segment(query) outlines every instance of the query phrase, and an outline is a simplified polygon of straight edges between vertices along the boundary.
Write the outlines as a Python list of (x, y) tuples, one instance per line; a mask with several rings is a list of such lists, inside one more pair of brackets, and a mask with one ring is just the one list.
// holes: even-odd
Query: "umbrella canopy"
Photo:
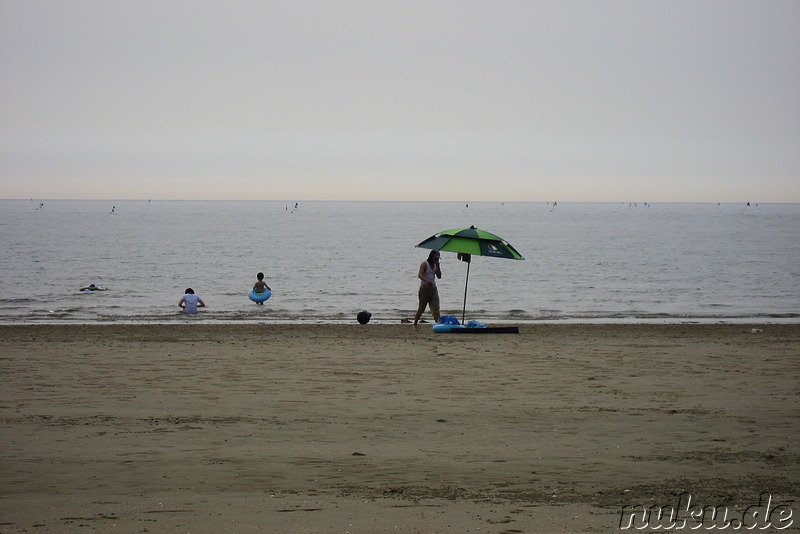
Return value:
[(450, 252), (509, 259), (524, 260), (521, 254), (505, 240), (494, 234), (471, 226), (466, 228), (447, 230), (430, 237), (417, 245), (417, 247)]
[(524, 260), (523, 256), (508, 242), (496, 235), (471, 226), (467, 228), (448, 230), (438, 233), (419, 243), (417, 247), (436, 250), (458, 253), (460, 258), (467, 262), (467, 269), (465, 285), (464, 304), (462, 311), (462, 323), (464, 323), (471, 255), (520, 260)]

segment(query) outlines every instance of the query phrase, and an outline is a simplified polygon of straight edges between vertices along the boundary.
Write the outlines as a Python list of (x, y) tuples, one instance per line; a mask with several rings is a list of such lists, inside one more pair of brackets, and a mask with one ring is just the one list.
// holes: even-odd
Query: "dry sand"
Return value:
[(518, 334), (484, 335), (433, 334), (428, 327), (415, 333), (409, 325), (210, 325), (187, 321), (186, 325), (0, 326), (0, 533), (33, 532), (280, 532), (423, 533), (618, 532), (623, 505), (676, 505), (679, 493), (690, 493), (697, 503), (743, 511), (765, 492), (795, 512), (790, 532), (800, 528), (800, 325), (527, 325)]

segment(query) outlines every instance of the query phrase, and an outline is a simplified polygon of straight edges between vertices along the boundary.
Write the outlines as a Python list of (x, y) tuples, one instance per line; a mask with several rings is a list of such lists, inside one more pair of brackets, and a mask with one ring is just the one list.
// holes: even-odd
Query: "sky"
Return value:
[(737, 202), (800, 202), (800, 3), (795, 0), (286, 0), (0, 0), (0, 198), (543, 201)]

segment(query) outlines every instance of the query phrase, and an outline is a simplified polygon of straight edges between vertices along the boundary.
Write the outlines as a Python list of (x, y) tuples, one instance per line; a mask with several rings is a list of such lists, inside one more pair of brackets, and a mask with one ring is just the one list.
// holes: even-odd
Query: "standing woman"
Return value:
[(440, 254), (437, 250), (432, 250), (429, 254), (427, 260), (421, 263), (418, 273), (418, 277), (421, 281), (419, 292), (419, 306), (415, 316), (413, 325), (415, 330), (418, 330), (418, 322), (426, 307), (430, 307), (430, 309), (435, 321), (438, 322), (440, 317), (440, 305), (438, 291), (436, 284), (436, 278), (441, 279), (442, 275), (439, 262)]

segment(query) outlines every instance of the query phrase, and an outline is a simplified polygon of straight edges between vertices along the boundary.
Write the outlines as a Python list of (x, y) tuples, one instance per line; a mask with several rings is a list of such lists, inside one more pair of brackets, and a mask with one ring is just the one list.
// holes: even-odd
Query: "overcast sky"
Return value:
[(800, 2), (793, 0), (607, 0), (423, 0), (284, 0), (129, 0), (0, 0), (0, 198), (438, 200), (800, 202)]

